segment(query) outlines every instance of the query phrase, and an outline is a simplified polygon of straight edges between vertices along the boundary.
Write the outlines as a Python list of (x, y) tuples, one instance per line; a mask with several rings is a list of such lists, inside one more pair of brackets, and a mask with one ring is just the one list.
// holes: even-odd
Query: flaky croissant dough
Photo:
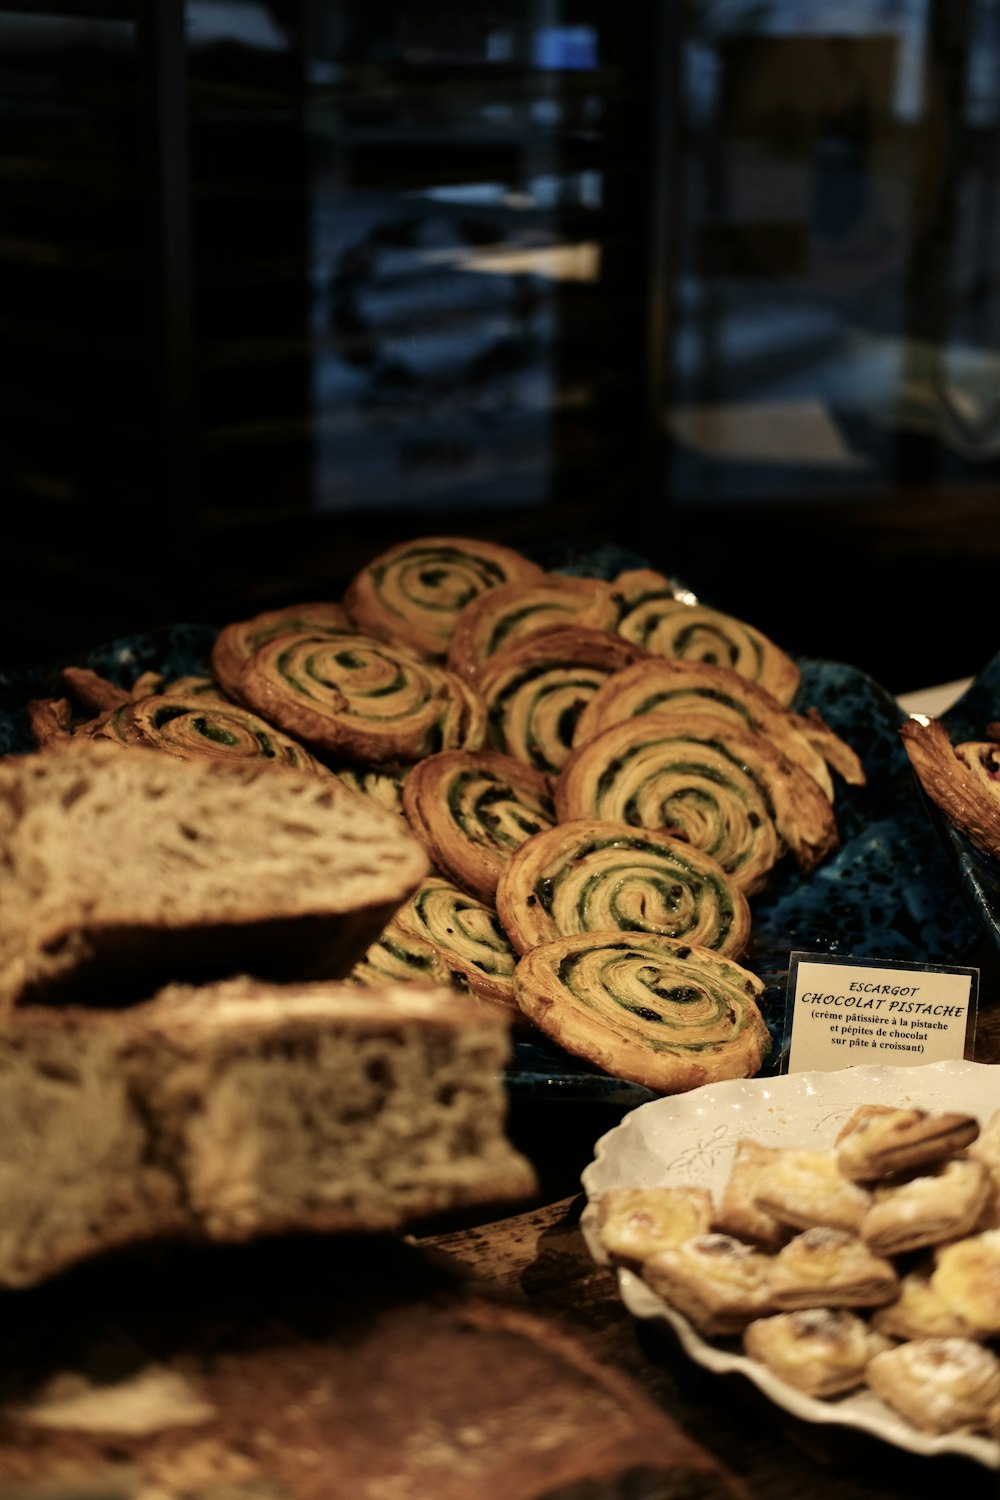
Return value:
[(990, 741), (953, 744), (944, 725), (936, 718), (924, 723), (917, 719), (909, 719), (900, 726), (900, 734), (914, 771), (926, 793), (955, 827), (963, 833), (983, 852), (1000, 857), (1000, 744)]

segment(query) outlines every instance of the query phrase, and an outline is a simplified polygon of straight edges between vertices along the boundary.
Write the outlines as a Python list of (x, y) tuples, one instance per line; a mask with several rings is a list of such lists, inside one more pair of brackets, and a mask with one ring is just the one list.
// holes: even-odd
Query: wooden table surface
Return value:
[[(692, 1363), (668, 1331), (634, 1319), (619, 1299), (614, 1273), (592, 1262), (578, 1224), (584, 1196), (550, 1164), (557, 1156), (552, 1140), (543, 1178), (543, 1201), (518, 1215), (420, 1237), (418, 1243), (433, 1254), (441, 1254), (471, 1277), (558, 1320), (602, 1360), (628, 1373), (694, 1438), (745, 1483), (754, 1500), (842, 1500), (862, 1494), (877, 1500), (910, 1500), (932, 1484), (939, 1493), (961, 1495), (962, 1500), (1000, 1500), (1000, 1474), (968, 1460), (952, 1457), (921, 1458), (849, 1429), (802, 1423), (767, 1401), (752, 1384), (737, 1375), (717, 1376)], [(1000, 988), (992, 988), (995, 959), (985, 954), (975, 1060), (1000, 1064)], [(591, 1158), (587, 1129), (601, 1128), (587, 1115), (579, 1121), (580, 1140), (564, 1142), (567, 1175)]]

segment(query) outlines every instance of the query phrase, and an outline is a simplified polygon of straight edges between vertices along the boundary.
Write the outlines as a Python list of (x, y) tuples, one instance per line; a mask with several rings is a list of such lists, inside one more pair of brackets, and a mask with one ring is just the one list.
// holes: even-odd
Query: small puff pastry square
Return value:
[(709, 1190), (695, 1186), (655, 1186), (644, 1188), (615, 1188), (602, 1194), (597, 1205), (597, 1229), (599, 1241), (613, 1261), (638, 1269), (651, 1255), (709, 1231), (712, 1226), (713, 1202)]
[(841, 1173), (833, 1156), (829, 1152), (788, 1149), (778, 1151), (771, 1162), (761, 1173), (756, 1192), (756, 1203), (768, 1213), (794, 1228), (806, 1229), (818, 1226), (856, 1232), (870, 1204), (871, 1196), (867, 1190)]
[(864, 1319), (846, 1309), (810, 1308), (775, 1315), (752, 1322), (744, 1333), (744, 1352), (762, 1363), (781, 1379), (815, 1397), (824, 1398), (844, 1393), (863, 1385), (869, 1358), (889, 1345), (886, 1340), (873, 1332)]
[(876, 1354), (869, 1363), (867, 1377), (869, 1386), (882, 1400), (922, 1430), (939, 1434), (962, 1428), (990, 1430), (1000, 1395), (1000, 1361), (992, 1351), (973, 1341), (957, 1338), (925, 1338), (910, 1341)]
[(979, 1133), (978, 1121), (972, 1116), (955, 1112), (934, 1112), (913, 1108), (866, 1105), (855, 1111), (837, 1135), (834, 1150), (837, 1163), (844, 1175), (857, 1182), (876, 1181), (931, 1165), (972, 1143)]
[(935, 1267), (931, 1279), (935, 1290), (949, 1307), (988, 1337), (1000, 1335), (1000, 1229), (992, 1229), (940, 1247), (935, 1252)]
[(972, 1233), (993, 1201), (994, 1189), (988, 1170), (983, 1163), (970, 1157), (956, 1157), (925, 1173), (875, 1190), (871, 1204), (860, 1225), (860, 1236), (871, 1249), (880, 1255), (891, 1256), (925, 1248)]
[(775, 1307), (782, 1310), (821, 1306), (842, 1307), (878, 1306), (890, 1301), (898, 1294), (899, 1278), (891, 1262), (872, 1253), (859, 1238), (847, 1232), (828, 1228), (812, 1228), (794, 1237), (774, 1258), (771, 1276), (771, 1289)]
[(669, 1304), (687, 1317), (697, 1329), (708, 1336), (722, 1336), (740, 1333), (749, 1322), (774, 1310), (770, 1297), (771, 1258), (731, 1236), (714, 1233), (695, 1237), (676, 1247), (662, 1251), (648, 1260), (644, 1268), (644, 1280)]
[(714, 1228), (720, 1232), (744, 1239), (764, 1249), (777, 1249), (790, 1238), (792, 1230), (761, 1206), (756, 1197), (761, 1179), (768, 1168), (782, 1153), (781, 1148), (764, 1146), (748, 1138), (742, 1138), (737, 1142), (730, 1170), (715, 1215)]
[(901, 1277), (898, 1299), (875, 1310), (871, 1318), (872, 1327), (893, 1340), (906, 1340), (933, 1337), (978, 1338), (980, 1333), (945, 1302), (931, 1280), (931, 1264), (927, 1263), (914, 1268)]

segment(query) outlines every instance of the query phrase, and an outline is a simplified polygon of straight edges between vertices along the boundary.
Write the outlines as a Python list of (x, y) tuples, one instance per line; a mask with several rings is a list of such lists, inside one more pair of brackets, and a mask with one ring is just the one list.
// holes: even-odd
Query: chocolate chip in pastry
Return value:
[(867, 1245), (878, 1254), (893, 1256), (928, 1247), (968, 1235), (980, 1225), (984, 1214), (994, 1199), (993, 1183), (984, 1164), (970, 1157), (954, 1157), (922, 1174), (874, 1188), (871, 1204), (860, 1225), (859, 1233)]
[(748, 896), (758, 892), (779, 860), (789, 851), (803, 871), (809, 871), (838, 845), (838, 833), (831, 803), (814, 778), (775, 749), (762, 734), (694, 712), (682, 714), (650, 714), (615, 725), (572, 752), (554, 785), (558, 819), (590, 817), (676, 833), (717, 860)]
[(945, 726), (936, 718), (925, 722), (912, 718), (902, 724), (899, 731), (913, 769), (923, 789), (950, 822), (984, 853), (1000, 856), (1000, 744), (991, 741), (952, 743)]
[(990, 1229), (935, 1249), (935, 1267), (931, 1278), (934, 1289), (949, 1307), (975, 1327), (990, 1337), (1000, 1336), (1000, 1229)]
[(228, 624), (219, 633), (211, 649), (210, 664), (213, 677), (228, 696), (238, 700), (240, 676), (245, 664), (260, 646), (278, 634), (307, 632), (312, 634), (341, 633), (351, 629), (347, 614), (339, 604), (328, 601), (310, 601), (261, 612), (248, 619)]
[(620, 638), (602, 631), (568, 625), (527, 637), (490, 658), (477, 678), (476, 686), (487, 706), (489, 743), (500, 752), (512, 756), (548, 776), (555, 776), (571, 754), (577, 720), (587, 701), (611, 674), (643, 657), (643, 651)]
[(825, 1152), (788, 1148), (777, 1152), (761, 1173), (756, 1188), (758, 1206), (785, 1224), (802, 1229), (821, 1226), (857, 1233), (871, 1202), (870, 1192), (841, 1175), (832, 1154)]
[(573, 622), (580, 613), (606, 595), (611, 584), (599, 579), (548, 573), (534, 581), (517, 580), (489, 589), (467, 604), (458, 616), (448, 647), (447, 666), (473, 682), (485, 665), (496, 653), (534, 634)]
[(941, 1338), (956, 1337), (969, 1339), (982, 1337), (981, 1333), (951, 1308), (939, 1294), (931, 1278), (932, 1263), (924, 1263), (905, 1273), (900, 1279), (899, 1294), (895, 1300), (875, 1310), (871, 1316), (872, 1326), (888, 1337), (900, 1341), (931, 1337)]
[(791, 657), (760, 631), (739, 619), (685, 597), (678, 597), (670, 580), (650, 568), (623, 571), (614, 580), (608, 600), (594, 607), (585, 618), (589, 622), (622, 635), (654, 655), (725, 666), (761, 685), (783, 704), (791, 703), (800, 682), (800, 669)]
[(645, 1261), (642, 1279), (670, 1305), (687, 1318), (701, 1333), (709, 1337), (739, 1334), (752, 1321), (773, 1311), (770, 1290), (771, 1258), (734, 1237), (710, 1232), (658, 1252)]
[(764, 989), (762, 981), (738, 964), (716, 953), (654, 934), (580, 933), (537, 946), (519, 959), (514, 974), (515, 993), (523, 1013), (560, 1046), (612, 1076), (627, 1079), (663, 1093), (676, 1093), (724, 1079), (755, 1075), (770, 1046), (770, 1037), (757, 1002)]
[(548, 781), (542, 774), (512, 757), (489, 751), (455, 751), (440, 752), (421, 761), (408, 772), (402, 791), (402, 804), (410, 827), (428, 851), (436, 870), (485, 903), (493, 903), (501, 873), (516, 850), (530, 837), (551, 826), (554, 814)]
[(493, 908), (471, 896), (440, 876), (432, 875), (421, 882), (414, 893), (393, 916), (394, 925), (432, 947), (451, 971), (466, 983), (475, 996), (501, 1008), (509, 1015), (523, 1021), (515, 996), (513, 981), (515, 955)]
[(694, 1185), (625, 1187), (606, 1190), (597, 1201), (597, 1233), (600, 1243), (613, 1261), (639, 1271), (648, 1258), (663, 1249), (677, 1246), (692, 1238), (709, 1233), (712, 1227), (713, 1198), (708, 1189)]
[(988, 1430), (992, 1411), (1000, 1400), (1000, 1358), (980, 1343), (960, 1338), (925, 1338), (912, 1340), (876, 1354), (869, 1363), (867, 1374), (868, 1385), (884, 1402), (924, 1432), (945, 1433), (961, 1429)]
[(747, 1355), (763, 1364), (780, 1379), (812, 1396), (823, 1399), (846, 1393), (864, 1384), (867, 1365), (873, 1354), (888, 1346), (886, 1341), (873, 1332), (864, 1319), (844, 1308), (815, 1307), (761, 1318), (748, 1325), (744, 1333), (744, 1348)]
[(431, 659), (445, 660), (458, 619), (467, 605), (488, 590), (512, 581), (534, 584), (545, 576), (544, 571), (516, 550), (485, 540), (454, 536), (425, 536), (392, 545), (357, 572), (344, 592), (343, 604), (354, 627), (360, 632), (410, 648)]
[(976, 1118), (960, 1112), (933, 1112), (914, 1107), (865, 1106), (855, 1111), (837, 1135), (834, 1150), (839, 1168), (848, 1177), (858, 1182), (874, 1181), (913, 1171), (935, 1163), (971, 1144), (980, 1132)]
[(750, 936), (750, 909), (745, 895), (713, 858), (682, 841), (652, 830), (637, 830), (621, 824), (579, 818), (564, 822), (526, 838), (501, 871), (496, 892), (497, 911), (518, 953), (559, 937), (581, 932), (615, 930), (657, 933), (739, 958)]
[(851, 1307), (878, 1306), (893, 1300), (898, 1293), (898, 1276), (891, 1261), (872, 1253), (857, 1236), (841, 1230), (819, 1227), (806, 1230), (796, 1236), (775, 1254), (772, 1275), (772, 1290), (776, 1309), (785, 1310), (822, 1306)]
[(762, 1174), (780, 1153), (782, 1148), (767, 1146), (749, 1138), (742, 1138), (737, 1141), (732, 1162), (716, 1209), (713, 1228), (751, 1242), (763, 1249), (776, 1250), (791, 1237), (792, 1229), (762, 1208), (757, 1200), (757, 1188)]
[(348, 634), (284, 633), (265, 642), (243, 666), (238, 697), (262, 717), (322, 753), (379, 767), (410, 763), (442, 749), (481, 746), (485, 732), (485, 708), (475, 692), (463, 680), (408, 651), (368, 637)]

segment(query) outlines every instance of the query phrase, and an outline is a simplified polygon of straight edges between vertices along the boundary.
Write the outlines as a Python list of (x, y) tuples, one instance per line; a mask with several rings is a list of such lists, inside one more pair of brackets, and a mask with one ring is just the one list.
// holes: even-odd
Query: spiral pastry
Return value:
[(576, 616), (606, 597), (611, 585), (599, 579), (546, 574), (535, 582), (517, 581), (500, 585), (471, 601), (458, 615), (448, 652), (447, 665), (468, 680), (475, 681), (486, 662), (498, 652), (540, 631), (574, 622)]
[(810, 870), (837, 845), (837, 828), (830, 800), (811, 776), (755, 732), (692, 712), (688, 714), (650, 714), (614, 725), (572, 753), (554, 787), (558, 821), (586, 817), (672, 832), (712, 856), (748, 896), (760, 889), (776, 862), (789, 850), (803, 871)]
[(832, 800), (833, 786), (829, 768), (832, 764), (853, 785), (865, 784), (865, 771), (854, 751), (828, 728), (818, 714), (812, 720), (792, 712), (757, 684), (727, 668), (704, 663), (652, 657), (611, 676), (581, 712), (573, 740), (576, 747), (612, 725), (648, 713), (697, 711), (764, 734), (777, 749), (808, 771)]
[(312, 601), (263, 612), (243, 621), (230, 623), (222, 629), (213, 644), (210, 654), (210, 668), (216, 681), (229, 696), (237, 698), (240, 675), (246, 663), (260, 646), (275, 636), (286, 632), (299, 633), (308, 632), (316, 634), (349, 631), (351, 627), (346, 612), (339, 604), (325, 601)]
[(358, 766), (338, 766), (334, 768), (338, 779), (356, 793), (374, 801), (387, 810), (403, 817), (402, 799), (403, 774), (398, 772), (373, 770)]
[(595, 932), (566, 936), (538, 946), (519, 958), (514, 979), (517, 1000), (525, 1015), (561, 1047), (607, 1073), (668, 1095), (722, 1080), (754, 1076), (769, 1049), (770, 1039), (757, 1002), (765, 986), (754, 974), (712, 950), (647, 933)]
[(644, 657), (646, 653), (611, 633), (574, 626), (565, 626), (528, 637), (491, 658), (478, 677), (478, 689), (486, 705), (489, 741), (494, 748), (547, 775), (556, 775), (570, 755), (578, 717), (597, 689), (615, 672)]
[(653, 570), (637, 569), (617, 575), (607, 599), (590, 609), (580, 622), (615, 632), (641, 646), (651, 655), (722, 665), (761, 685), (786, 707), (794, 698), (800, 679), (799, 667), (781, 648), (749, 624), (707, 606), (676, 596), (669, 580)]
[(529, 837), (552, 824), (554, 813), (547, 778), (512, 758), (488, 751), (445, 751), (424, 760), (410, 770), (403, 785), (402, 802), (409, 825), (428, 851), (435, 868), (463, 890), (487, 903), (493, 902), (500, 873), (514, 851)]
[(355, 574), (344, 594), (344, 605), (356, 630), (402, 645), (432, 659), (444, 660), (459, 615), (469, 603), (490, 589), (509, 582), (534, 583), (544, 576), (543, 570), (516, 551), (492, 542), (452, 536), (430, 536), (394, 545)]
[(475, 995), (504, 1009), (508, 1014), (519, 1013), (513, 986), (513, 974), (516, 957), (494, 909), (470, 896), (442, 877), (430, 876), (423, 881), (412, 896), (395, 915), (393, 922), (401, 931), (431, 946), (450, 971), (454, 982), (464, 983)]
[(1000, 743), (993, 741), (967, 741), (953, 744), (944, 725), (937, 718), (924, 722), (909, 718), (899, 728), (913, 770), (925, 792), (953, 825), (984, 853), (1000, 858)]
[(750, 910), (745, 896), (715, 860), (694, 847), (664, 833), (589, 819), (568, 821), (532, 836), (515, 852), (499, 877), (496, 899), (498, 915), (518, 954), (571, 933), (614, 930), (661, 934), (737, 958), (745, 949), (750, 933)]
[(450, 987), (469, 992), (464, 973), (458, 983), (453, 972), (433, 946), (403, 928), (394, 916), (350, 972), (349, 979), (356, 984), (368, 987), (377, 987), (391, 981)]
[(440, 749), (481, 746), (485, 732), (485, 708), (474, 690), (454, 674), (420, 659), (413, 653), (371, 638), (352, 634), (285, 633), (264, 642), (244, 666), (239, 682), (238, 698), (265, 719), (320, 751), (375, 767), (413, 762)]
[(196, 694), (192, 696), (156, 695), (126, 703), (111, 711), (91, 734), (94, 739), (108, 739), (126, 747), (137, 746), (158, 749), (184, 761), (240, 761), (261, 759), (318, 776), (333, 774), (292, 737), (278, 730), (247, 709)]

